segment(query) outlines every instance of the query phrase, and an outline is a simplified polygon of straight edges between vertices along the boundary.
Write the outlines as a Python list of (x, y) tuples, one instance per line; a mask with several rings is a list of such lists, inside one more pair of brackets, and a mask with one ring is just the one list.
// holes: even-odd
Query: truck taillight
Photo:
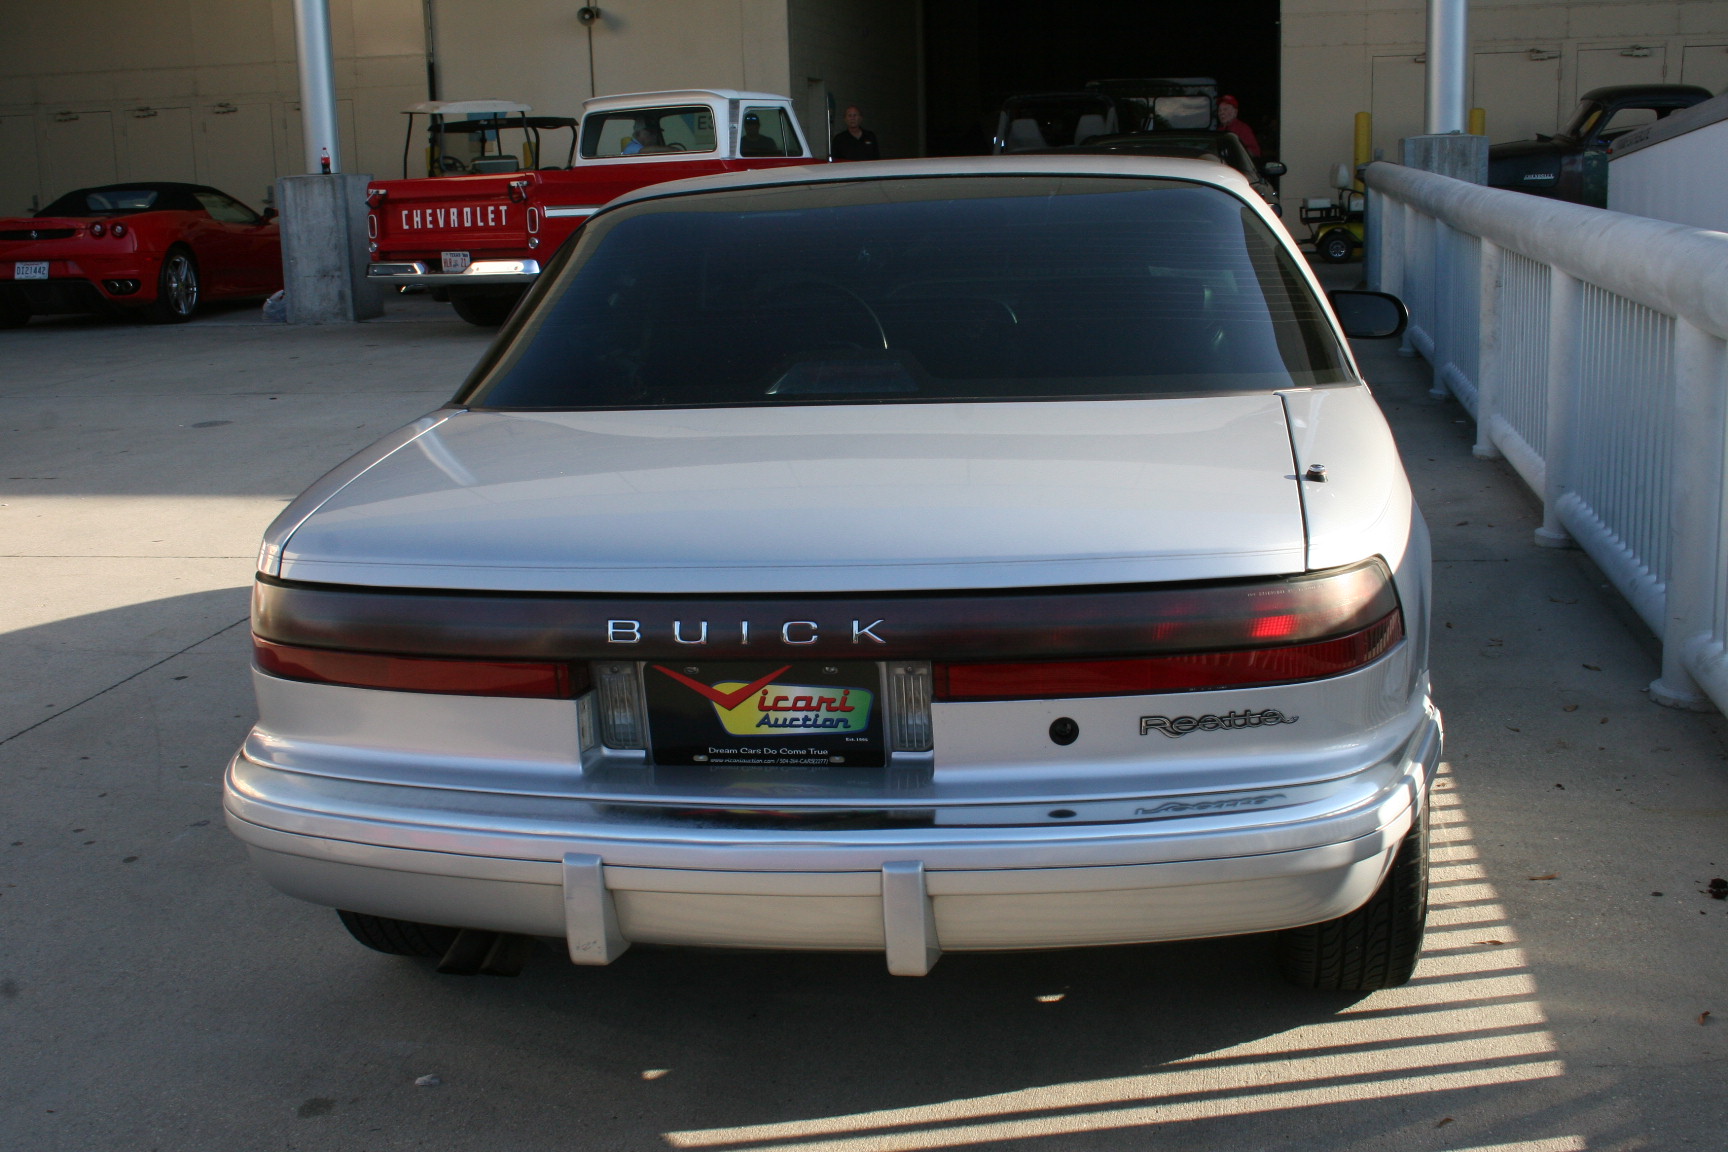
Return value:
[(375, 240), (379, 237), (379, 219), (377, 213), (373, 212), (369, 212), (367, 216), (367, 229), (369, 238)]
[(530, 206), (526, 209), (527, 231), (531, 234), (537, 233), (540, 228), (540, 212), (538, 208), (534, 206)]

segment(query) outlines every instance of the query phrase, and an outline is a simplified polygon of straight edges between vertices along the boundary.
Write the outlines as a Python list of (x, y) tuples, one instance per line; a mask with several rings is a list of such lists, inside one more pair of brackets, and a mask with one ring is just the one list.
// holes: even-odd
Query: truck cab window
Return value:
[(707, 107), (626, 109), (594, 114), (584, 120), (581, 131), (580, 155), (586, 159), (622, 157), (673, 153), (714, 151), (716, 147), (713, 112)]

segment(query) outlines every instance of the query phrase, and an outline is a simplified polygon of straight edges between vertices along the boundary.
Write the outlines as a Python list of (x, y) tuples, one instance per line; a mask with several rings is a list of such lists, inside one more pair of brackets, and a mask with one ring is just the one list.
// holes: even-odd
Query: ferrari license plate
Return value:
[(21, 262), (14, 262), (14, 279), (19, 280), (47, 280), (49, 276), (49, 262), (45, 261), (37, 262)]
[(446, 274), (456, 274), (464, 272), (470, 266), (471, 260), (470, 253), (466, 251), (443, 251), (441, 255), (442, 261), (442, 271)]

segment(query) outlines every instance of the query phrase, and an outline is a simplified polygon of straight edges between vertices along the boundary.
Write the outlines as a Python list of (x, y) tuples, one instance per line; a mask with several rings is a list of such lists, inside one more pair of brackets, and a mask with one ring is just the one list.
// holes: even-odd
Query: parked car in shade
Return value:
[(1059, 151), (1107, 154), (1179, 157), (1210, 160), (1223, 163), (1241, 172), (1278, 215), (1283, 215), (1274, 181), (1288, 170), (1279, 160), (1257, 161), (1248, 151), (1240, 137), (1225, 131), (1150, 131), (1096, 136)]
[(1615, 138), (1640, 126), (1711, 98), (1711, 93), (1702, 87), (1676, 84), (1641, 84), (1602, 87), (1587, 92), (1566, 124), (1555, 135), (1493, 145), (1489, 152), (1489, 185), (1599, 207), (1607, 207), (1607, 150)]
[(1429, 793), (1442, 737), (1427, 678), (1429, 544), (1392, 438), (1343, 337), (1396, 335), (1403, 307), (1378, 293), (1324, 293), (1267, 204), (1235, 170), (1199, 160), (1058, 154), (758, 170), (644, 187), (605, 205), (549, 266), (451, 403), (365, 449), (294, 500), (266, 533), (253, 595), (254, 681), (260, 716), (225, 776), (227, 824), (281, 891), (335, 908), (354, 937), (382, 952), (433, 957), (446, 972), (516, 972), (532, 937), (557, 937), (577, 964), (609, 964), (633, 942), (882, 952), (891, 973), (921, 975), (946, 951), (1100, 945), (1275, 931), (1287, 975), (1305, 987), (1377, 989), (1410, 977), (1424, 932)]
[(0, 218), (0, 327), (17, 327), (36, 315), (90, 312), (137, 316), (160, 324), (189, 320), (201, 301), (268, 296), (282, 286), (279, 234), (273, 212), (261, 215), (233, 197), (209, 186), (167, 182), (130, 182), (76, 190), (60, 197), (31, 217)]

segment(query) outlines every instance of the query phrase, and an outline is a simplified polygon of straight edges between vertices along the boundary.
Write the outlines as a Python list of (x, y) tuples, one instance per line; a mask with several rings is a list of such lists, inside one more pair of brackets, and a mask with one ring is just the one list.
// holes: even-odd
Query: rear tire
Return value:
[(1316, 244), (1316, 254), (1325, 263), (1340, 264), (1350, 262), (1354, 256), (1356, 244), (1354, 237), (1345, 229), (1333, 229), (1321, 235)]
[(159, 324), (183, 323), (191, 319), (198, 306), (200, 294), (200, 283), (197, 263), (191, 251), (177, 245), (165, 254), (158, 274), (157, 299), (146, 309), (145, 316), (149, 322)]
[(1391, 870), (1364, 907), (1340, 918), (1280, 933), (1278, 941), (1279, 962), (1286, 980), (1300, 987), (1330, 991), (1369, 991), (1401, 985), (1411, 978), (1421, 950), (1427, 906), (1429, 832), (1428, 808), (1425, 803), (1421, 818), (1401, 844)]
[(494, 327), (501, 325), (510, 314), (521, 295), (520, 291), (512, 293), (451, 291), (450, 302), (460, 318), (475, 326)]
[(392, 955), (439, 959), (443, 957), (457, 937), (459, 929), (420, 923), (342, 910), (337, 910), (341, 922), (353, 938), (370, 949)]

